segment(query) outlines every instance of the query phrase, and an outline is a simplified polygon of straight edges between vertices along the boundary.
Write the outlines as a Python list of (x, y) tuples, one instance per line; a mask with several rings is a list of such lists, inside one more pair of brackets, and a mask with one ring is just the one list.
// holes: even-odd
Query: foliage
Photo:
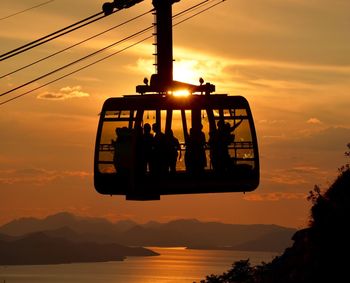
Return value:
[(318, 203), (316, 202), (321, 198), (322, 198), (321, 190), (319, 186), (317, 185), (315, 185), (313, 190), (309, 191), (309, 194), (307, 198), (308, 201), (311, 201), (312, 204)]
[(348, 151), (345, 152), (345, 156), (350, 157), (350, 143), (348, 143), (347, 146), (348, 147)]
[[(315, 224), (315, 218), (316, 216), (316, 220), (322, 218), (322, 213), (325, 213), (331, 210), (326, 207), (328, 206), (332, 203), (334, 203), (334, 200), (330, 200), (329, 198), (330, 192), (334, 191), (334, 189), (333, 188), (339, 179), (350, 170), (350, 164), (348, 161), (347, 163), (339, 168), (338, 169), (339, 174), (336, 181), (334, 183), (329, 189), (328, 192), (324, 193), (321, 192), (321, 188), (317, 185), (315, 185), (313, 190), (309, 191), (309, 196), (308, 194), (307, 200), (311, 202), (313, 206), (312, 205), (311, 212), (311, 216), (312, 218), (310, 222), (310, 226)], [(347, 146), (348, 150), (344, 153), (345, 156), (350, 158), (350, 143), (348, 143)]]
[[(263, 281), (271, 276), (271, 263), (267, 263), (263, 262), (259, 265), (254, 266), (252, 267), (250, 263), (249, 259), (244, 260), (236, 261), (229, 270), (221, 275), (213, 275), (207, 276), (205, 280), (201, 280), (200, 283), (262, 283), (268, 281)], [(276, 256), (275, 260), (278, 258)]]
[[(345, 172), (345, 171), (350, 169), (350, 163), (348, 162), (340, 168), (339, 167), (339, 171), (340, 173)], [(344, 153), (345, 156), (350, 158), (350, 143), (347, 144), (348, 149), (349, 150)]]
[(237, 261), (233, 264), (231, 269), (221, 275), (212, 275), (208, 276), (207, 275), (206, 280), (199, 281), (202, 283), (227, 283), (231, 282), (236, 283), (234, 282), (247, 283), (254, 283), (254, 274), (255, 268), (251, 267), (251, 265), (248, 258), (247, 260), (246, 260), (243, 260)]

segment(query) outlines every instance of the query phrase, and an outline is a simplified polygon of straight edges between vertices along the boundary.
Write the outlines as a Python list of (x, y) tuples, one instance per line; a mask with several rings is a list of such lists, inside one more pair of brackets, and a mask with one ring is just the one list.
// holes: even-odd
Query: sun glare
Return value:
[(200, 76), (197, 69), (196, 68), (197, 61), (191, 60), (193, 61), (187, 61), (184, 60), (180, 61), (175, 61), (174, 64), (174, 80), (175, 80), (192, 84), (197, 83)]
[(179, 91), (175, 91), (173, 92), (173, 96), (178, 97), (186, 97), (190, 95), (190, 92), (187, 90), (177, 90)]

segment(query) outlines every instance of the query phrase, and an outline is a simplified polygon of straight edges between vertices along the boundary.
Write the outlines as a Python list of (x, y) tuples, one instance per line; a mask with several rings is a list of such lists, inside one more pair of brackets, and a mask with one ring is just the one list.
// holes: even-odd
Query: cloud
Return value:
[(287, 123), (287, 121), (285, 120), (273, 120), (261, 119), (263, 120), (259, 120), (258, 123), (263, 124), (271, 124), (273, 125), (278, 124), (282, 124), (282, 125)]
[(285, 61), (269, 61), (259, 60), (243, 61), (241, 60), (234, 63), (226, 60), (227, 64), (223, 71), (233, 79), (254, 89), (258, 87), (263, 89), (286, 90), (295, 93), (300, 93), (304, 95), (305, 91), (314, 92), (326, 87), (333, 87), (337, 85), (346, 85), (350, 75), (350, 67), (321, 65), (313, 64), (305, 64), (292, 63)]
[[(320, 153), (320, 151), (324, 151), (341, 152), (345, 151), (346, 145), (350, 140), (350, 127), (323, 127), (320, 129), (300, 129), (293, 132), (287, 128), (280, 134), (275, 132), (271, 135), (267, 134), (260, 136), (264, 138), (260, 140), (264, 143), (266, 138), (275, 149), (282, 149), (290, 151), (293, 150), (298, 150), (300, 156), (307, 156), (305, 155)], [(311, 121), (311, 125), (317, 125), (318, 123), (313, 117)]]
[(68, 181), (73, 182), (73, 180), (79, 180), (89, 178), (91, 177), (91, 173), (86, 172), (82, 171), (68, 171), (48, 170), (40, 168), (25, 168), (21, 169), (16, 169), (0, 170), (0, 185), (21, 185), (44, 186), (54, 183), (62, 183)]
[(319, 168), (315, 166), (305, 165), (296, 165), (298, 166), (294, 166), (291, 170), (292, 171), (300, 173), (315, 173), (318, 169), (319, 171)]
[(302, 193), (309, 190), (316, 184), (322, 185), (326, 185), (334, 174), (334, 170), (322, 168), (323, 164), (319, 164), (319, 167), (317, 162), (313, 162), (294, 164), (287, 162), (284, 166), (286, 167), (281, 169), (281, 164), (278, 163), (279, 168), (270, 168), (261, 172), (261, 183), (265, 190), (269, 192), (282, 190), (287, 193), (295, 192)]
[(266, 194), (251, 193), (244, 195), (243, 199), (249, 201), (271, 201), (290, 200), (297, 200), (306, 199), (308, 194), (296, 192), (287, 192), (289, 193), (283, 192), (275, 192), (273, 193), (264, 193)]
[(91, 96), (87, 93), (82, 91), (82, 87), (80, 86), (74, 86), (72, 87), (68, 86), (60, 89), (58, 93), (52, 92), (46, 92), (38, 95), (37, 97), (38, 99), (49, 100), (64, 100), (74, 98), (88, 97)]
[[(223, 81), (228, 81), (229, 77), (225, 74), (224, 70), (227, 64), (230, 59), (226, 57), (224, 61), (221, 57), (209, 56), (209, 55), (199, 51), (190, 49), (183, 49), (177, 48), (177, 54), (176, 58), (174, 62), (174, 79), (180, 81), (188, 83), (197, 84), (199, 83), (199, 78), (202, 77), (204, 78), (206, 82), (215, 80), (216, 82), (220, 80)], [(154, 73), (153, 59), (138, 59), (135, 65), (128, 65), (128, 70), (134, 72), (141, 74), (145, 74), (149, 75)]]
[(299, 174), (291, 174), (287, 175), (287, 172), (280, 173), (282, 174), (276, 174), (270, 177), (269, 179), (271, 182), (286, 185), (297, 185), (308, 184), (307, 179), (306, 181), (304, 177), (297, 175)]
[(319, 131), (303, 137), (297, 140), (293, 140), (290, 145), (293, 146), (293, 145), (299, 148), (303, 147), (304, 149), (308, 148), (312, 148), (314, 150), (331, 150), (331, 151), (335, 150), (340, 152), (345, 149), (346, 144), (350, 141), (350, 128), (340, 127), (329, 127)]
[(310, 124), (322, 124), (322, 123), (319, 119), (315, 118), (311, 118), (307, 120), (307, 123)]

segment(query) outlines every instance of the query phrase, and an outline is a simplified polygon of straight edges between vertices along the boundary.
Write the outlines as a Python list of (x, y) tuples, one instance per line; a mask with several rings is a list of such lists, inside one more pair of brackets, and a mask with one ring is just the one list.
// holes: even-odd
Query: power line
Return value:
[[(22, 53), (57, 38), (71, 32), (90, 24), (105, 17), (104, 15), (100, 16), (103, 12), (100, 12), (83, 20), (52, 33), (22, 46), (1, 55), (0, 56), (0, 61), (1, 61), (5, 60)], [(94, 19), (97, 16), (99, 16), (98, 18)]]
[(201, 2), (196, 4), (174, 15), (173, 18), (181, 15), (181, 16), (186, 14), (203, 6), (209, 4), (206, 2), (211, 2), (216, 1), (218, 0), (205, 0)]
[[(73, 24), (61, 29), (54, 32), (50, 34), (33, 41), (10, 51), (0, 55), (0, 62), (20, 54), (31, 49), (41, 45), (59, 37), (76, 30), (87, 25), (92, 23), (105, 17), (107, 15), (101, 15), (105, 12), (100, 12), (96, 14), (86, 18)], [(202, 4), (211, 0), (206, 0), (202, 2), (195, 5), (188, 9), (183, 11), (185, 14), (190, 8), (195, 8), (200, 5), (204, 5)], [(110, 13), (112, 14), (122, 9), (123, 8), (120, 8)], [(79, 26), (74, 28), (74, 26), (80, 25), (78, 24), (82, 24)], [(98, 16), (100, 16), (99, 18), (93, 19), (94, 18)], [(88, 21), (90, 22), (85, 22)]]
[[(60, 77), (51, 81), (40, 86), (30, 90), (23, 93), (0, 103), (0, 107), (1, 106), (9, 102), (19, 98), (30, 93), (34, 91), (42, 88), (48, 85), (78, 72), (89, 67), (107, 59), (140, 43), (154, 36), (151, 35), (135, 43), (130, 45), (107, 56), (93, 62), (78, 69)], [(105, 50), (110, 47), (116, 45), (118, 42), (117, 42), (77, 60), (59, 68), (36, 79), (23, 85), (9, 91), (1, 94), (0, 96), (2, 96), (20, 88), (59, 71), (65, 68), (83, 60)], [(205, 9), (173, 25), (176, 26), (204, 12), (224, 2), (226, 0), (221, 0), (220, 2), (216, 3)], [(154, 26), (150, 26), (130, 36), (119, 41), (119, 43), (141, 34), (153, 27)], [(173, 16), (173, 18), (181, 15), (188, 12), (189, 9), (187, 9)], [(202, 3), (210, 1), (207, 0)]]
[[(104, 3), (111, 6), (111, 11), (108, 7), (106, 11), (103, 4), (103, 11), (89, 17), (71, 25), (50, 34), (38, 39), (5, 53), (0, 55), (0, 61), (7, 59), (26, 51), (43, 44), (56, 38), (63, 35), (76, 30), (82, 27), (92, 23), (105, 17), (115, 13), (125, 8), (128, 8), (142, 1), (142, 0), (136, 2), (125, 2), (121, 4), (123, 5), (118, 5), (114, 3)], [(53, 36), (64, 31), (71, 28), (72, 29), (57, 36)], [(100, 16), (97, 20), (92, 18)], [(80, 24), (83, 24), (75, 28), (73, 27)], [(88, 21), (90, 21), (84, 24), (81, 23)], [(113, 8), (116, 7), (116, 10)]]
[[(93, 56), (122, 42), (128, 40), (145, 32), (152, 28), (154, 26), (150, 26), (146, 28), (112, 44), (108, 46), (96, 51), (68, 64), (61, 67), (28, 82), (10, 90), (4, 93), (0, 94), (0, 96), (3, 96), (30, 84), (39, 80), (55, 73), (73, 65), (86, 59)], [(203, 12), (208, 10), (217, 5), (225, 1), (226, 0), (223, 0), (191, 16), (186, 19), (179, 22), (173, 25), (174, 26), (178, 25), (187, 20)], [(191, 9), (196, 9), (198, 5), (195, 5), (173, 16), (173, 18), (180, 16), (186, 13)], [(89, 66), (93, 65), (103, 60), (98, 60), (88, 65)], [(36, 90), (38, 89), (36, 88), (24, 93), (26, 94)], [(112, 56), (110, 56), (109, 54), (109, 56), (102, 58), (104, 60)], [(210, 0), (206, 0), (201, 3), (206, 3)], [(112, 53), (112, 55), (114, 55), (118, 53), (117, 51), (116, 53)], [(145, 40), (151, 37), (152, 36), (145, 38)], [(16, 97), (20, 97), (23, 95), (18, 95), (20, 96), (16, 96)], [(211, 0), (212, 3), (215, 0)], [(10, 101), (14, 99), (10, 99), (9, 101)], [(43, 85), (46, 86), (47, 84)], [(1, 106), (3, 103), (0, 104)], [(5, 103), (7, 102), (6, 100)]]
[[(21, 67), (15, 70), (0, 76), (0, 80), (1, 79), (9, 75), (11, 75), (19, 71), (20, 71), (37, 64), (43, 61), (53, 57), (70, 49), (86, 42), (101, 35), (110, 31), (123, 25), (139, 18), (153, 11), (155, 9), (153, 9), (133, 18), (115, 26), (108, 29), (102, 32), (97, 34), (77, 43), (70, 46), (54, 53), (52, 54), (37, 60), (31, 63)], [(180, 15), (180, 14), (183, 15), (201, 7), (202, 6), (208, 4), (207, 2), (212, 2), (212, 0), (206, 0), (204, 1), (199, 3), (173, 16), (176, 17)]]
[(220, 0), (220, 2), (214, 4), (194, 14), (189, 17), (185, 18), (184, 20), (180, 21), (173, 25), (173, 27), (174, 27), (186, 21), (191, 19), (196, 16), (201, 14), (201, 13), (205, 12), (218, 5), (221, 4), (227, 0)]
[(99, 36), (119, 27), (120, 27), (150, 13), (154, 10), (153, 9), (149, 11), (132, 18), (128, 20), (123, 22), (95, 35), (88, 38), (63, 49), (47, 56), (37, 60), (31, 63), (21, 67), (15, 70), (0, 76), (0, 80), (1, 79), (9, 75), (11, 75), (27, 68), (37, 64), (43, 61), (53, 57), (75, 47), (84, 43)]
[(152, 35), (142, 39), (137, 42), (130, 45), (107, 56), (100, 59), (91, 63), (71, 72), (53, 80), (46, 83), (42, 85), (23, 93), (0, 103), (0, 107), (1, 106), (12, 101), (24, 96), (32, 92), (40, 89), (48, 85), (58, 81), (69, 76), (78, 72), (94, 65), (111, 57), (128, 49), (145, 41), (153, 37), (153, 35)]
[(17, 12), (4, 17), (0, 18), (0, 20), (4, 20), (9, 18), (20, 14), (31, 10), (48, 4), (55, 1), (56, 0), (49, 0), (51, 1), (47, 1), (37, 5), (31, 7)]
[[(56, 69), (50, 72), (40, 76), (32, 80), (21, 85), (11, 89), (5, 92), (0, 94), (0, 97), (6, 95), (10, 93), (26, 86), (51, 75), (71, 66), (89, 58), (96, 55), (101, 52), (110, 48), (124, 41), (126, 41), (147, 31), (151, 29), (154, 26), (150, 26), (146, 28), (129, 36), (124, 38), (109, 45), (103, 48), (98, 50), (78, 59)], [(176, 18), (183, 15), (184, 14), (188, 13), (191, 9), (197, 9), (199, 4), (204, 4), (209, 1), (213, 2), (218, 0), (206, 0), (202, 2), (189, 8), (182, 11), (172, 17), (172, 18)], [(206, 9), (205, 10), (211, 9), (210, 8), (210, 7)], [(182, 22), (185, 21), (184, 19)], [(175, 24), (178, 25), (179, 23)], [(214, 6), (217, 4), (213, 5)], [(190, 17), (191, 18), (194, 16)]]
[(113, 43), (103, 48), (89, 54), (63, 66), (56, 69), (50, 72), (40, 76), (32, 80), (14, 88), (0, 94), (0, 97), (8, 94), (35, 82), (46, 77), (47, 77), (64, 69), (74, 65), (80, 62), (98, 54), (116, 45), (128, 40), (145, 32), (153, 28), (153, 26), (150, 26), (146, 28), (131, 35)]
[[(0, 97), (8, 94), (19, 89), (24, 87), (37, 81), (53, 74), (71, 66), (91, 57), (120, 43), (124, 41), (128, 40), (145, 32), (152, 28), (152, 26), (150, 26), (146, 28), (129, 36), (122, 39), (94, 52), (87, 55), (83, 57), (65, 65), (54, 70), (50, 72), (40, 76), (32, 80), (21, 85), (11, 89), (5, 92), (0, 94)], [(218, 0), (205, 0), (201, 2), (182, 11), (174, 15), (173, 18), (176, 18), (190, 12), (192, 10), (198, 9), (199, 8), (205, 5), (209, 3), (207, 2), (213, 2)], [(135, 17), (136, 18), (153, 11), (153, 9), (139, 16)], [(31, 64), (30, 65), (36, 64), (35, 63), (35, 62)], [(133, 19), (129, 20), (130, 21)]]

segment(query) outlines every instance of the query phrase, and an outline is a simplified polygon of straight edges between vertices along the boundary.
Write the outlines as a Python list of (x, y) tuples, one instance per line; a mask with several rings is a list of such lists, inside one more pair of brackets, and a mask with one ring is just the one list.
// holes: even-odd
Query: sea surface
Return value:
[(185, 283), (200, 282), (206, 275), (215, 274), (221, 274), (229, 269), (233, 262), (243, 259), (250, 259), (252, 265), (260, 264), (263, 261), (270, 262), (278, 253), (262, 252), (230, 251), (214, 250), (189, 250), (181, 247), (173, 248), (148, 247), (161, 254), (160, 256), (148, 257), (129, 257), (125, 261), (117, 262), (89, 263), (82, 263), (51, 265), (23, 266), (0, 266), (0, 283), (99, 283), (115, 283), (119, 282), (128, 283), (143, 282), (148, 283)]

